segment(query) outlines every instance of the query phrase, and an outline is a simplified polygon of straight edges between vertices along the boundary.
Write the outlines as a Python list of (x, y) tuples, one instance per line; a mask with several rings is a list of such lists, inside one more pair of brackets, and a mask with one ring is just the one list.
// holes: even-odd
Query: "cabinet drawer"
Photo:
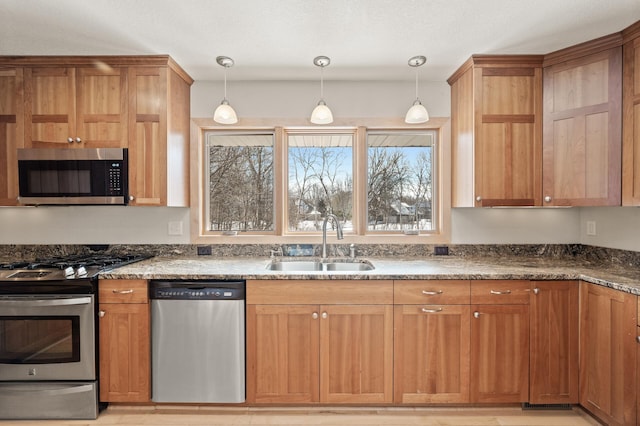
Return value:
[(247, 304), (277, 304), (281, 305), (302, 304), (393, 304), (393, 281), (389, 280), (307, 280), (303, 281), (291, 280), (247, 280), (246, 289)]
[(470, 304), (470, 282), (467, 280), (404, 280), (402, 281), (394, 281), (394, 304)]
[(529, 304), (530, 292), (530, 285), (529, 281), (521, 280), (480, 280), (471, 282), (471, 304)]
[(129, 280), (123, 279), (121, 280), (99, 280), (99, 303), (148, 303), (148, 299), (147, 280)]

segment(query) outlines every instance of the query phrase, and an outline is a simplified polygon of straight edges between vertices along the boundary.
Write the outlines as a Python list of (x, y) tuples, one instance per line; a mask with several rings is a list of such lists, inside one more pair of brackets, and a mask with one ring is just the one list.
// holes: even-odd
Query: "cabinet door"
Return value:
[[(44, 68), (25, 68), (25, 146), (29, 148), (54, 148), (58, 147), (67, 148), (81, 145), (76, 142), (77, 133), (76, 128), (76, 102), (75, 68)], [(73, 142), (69, 143), (68, 138), (72, 138)]]
[(254, 403), (306, 403), (319, 401), (319, 308), (313, 305), (247, 305), (247, 401)]
[(622, 203), (626, 206), (640, 206), (640, 36), (626, 43), (623, 47), (623, 140), (623, 160)]
[(322, 402), (335, 403), (392, 403), (393, 357), (393, 309), (391, 305), (321, 305), (320, 338), (320, 393)]
[(636, 332), (637, 296), (593, 284), (581, 283), (580, 296), (580, 404), (610, 425), (629, 425), (636, 424), (635, 400), (636, 396)]
[(18, 189), (17, 148), (24, 148), (24, 72), (22, 68), (12, 68), (8, 69), (0, 69), (0, 206), (17, 205)]
[(129, 100), (129, 129), (129, 189), (132, 199), (130, 205), (167, 205), (167, 69), (159, 67), (131, 67), (128, 72)]
[(470, 388), (471, 402), (489, 402), (493, 403), (524, 402), (528, 401), (529, 373), (529, 318), (528, 305), (472, 305), (473, 315), (471, 322), (471, 365), (470, 370), (472, 379)]
[(544, 205), (567, 206), (621, 205), (621, 110), (622, 50), (618, 47), (578, 59), (547, 67), (544, 71), (543, 189)]
[(100, 304), (101, 315), (99, 323), (100, 363), (100, 401), (111, 402), (148, 402), (150, 398), (150, 341), (149, 304), (124, 303), (122, 304)]
[(394, 372), (395, 402), (411, 404), (420, 403), (469, 403), (469, 354), (470, 332), (470, 307), (466, 305), (400, 305), (394, 307)]
[(94, 148), (110, 148), (127, 147), (127, 121), (128, 117), (127, 112), (128, 105), (127, 94), (127, 75), (126, 68), (113, 68), (105, 70), (94, 68), (78, 68), (76, 71), (77, 85), (77, 136), (82, 142), (82, 146)]
[(475, 100), (475, 132), (476, 136), (475, 159), (475, 182), (476, 206), (532, 206), (541, 204), (542, 82), (541, 68), (497, 68), (483, 67), (474, 70)]
[(579, 319), (578, 315), (579, 299), (579, 289), (577, 281), (545, 281), (532, 283), (533, 289), (530, 306), (530, 342), (531, 346), (530, 373), (530, 393), (529, 402), (533, 404), (575, 404), (579, 402), (578, 390)]

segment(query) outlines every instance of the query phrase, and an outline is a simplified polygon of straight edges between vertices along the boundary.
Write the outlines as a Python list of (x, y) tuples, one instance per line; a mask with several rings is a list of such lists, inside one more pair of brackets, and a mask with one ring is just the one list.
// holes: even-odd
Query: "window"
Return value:
[(206, 230), (211, 231), (274, 231), (274, 137), (273, 133), (255, 134), (236, 133), (232, 134), (209, 132), (206, 136), (205, 162), (206, 166), (205, 205), (208, 220)]
[[(356, 127), (278, 127), (266, 128), (262, 125), (253, 129), (203, 128), (199, 145), (202, 182), (200, 193), (192, 207), (192, 214), (199, 224), (193, 238), (200, 242), (211, 242), (207, 237), (216, 237), (218, 242), (233, 243), (244, 241), (267, 243), (308, 242), (307, 236), (321, 234), (323, 220), (330, 212), (338, 217), (347, 238), (354, 242), (429, 243), (446, 242), (449, 237), (448, 190), (443, 185), (449, 185), (448, 179), (439, 179), (449, 169), (441, 170), (440, 166), (450, 153), (439, 149), (442, 134), (437, 127), (423, 129), (407, 128), (402, 125), (391, 129)], [(259, 238), (251, 240), (242, 237)]]
[(298, 231), (321, 231), (322, 219), (329, 213), (334, 213), (339, 219), (344, 231), (352, 231), (353, 205), (353, 143), (354, 135), (350, 133), (334, 133), (320, 134), (316, 133), (287, 134), (288, 166), (288, 230), (293, 232)]
[(434, 173), (433, 175), (435, 131), (425, 132), (368, 132), (367, 140), (367, 232), (412, 232), (432, 231), (436, 229), (434, 218)]

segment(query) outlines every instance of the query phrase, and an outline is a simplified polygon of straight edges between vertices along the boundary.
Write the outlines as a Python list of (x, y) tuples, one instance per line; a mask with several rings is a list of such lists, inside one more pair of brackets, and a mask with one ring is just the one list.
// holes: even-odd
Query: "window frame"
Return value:
[[(285, 133), (335, 133), (354, 132), (353, 167), (353, 232), (346, 233), (341, 243), (382, 244), (448, 244), (451, 239), (451, 174), (450, 119), (437, 117), (422, 125), (407, 125), (400, 119), (385, 119), (381, 118), (336, 120), (332, 126), (314, 126), (302, 119), (267, 119), (243, 120), (241, 124), (232, 126), (215, 124), (211, 118), (192, 118), (191, 123), (191, 182), (190, 230), (191, 242), (197, 244), (278, 244), (319, 243), (321, 235), (317, 232), (288, 231), (287, 195), (288, 167), (288, 152)], [(436, 215), (438, 231), (409, 235), (397, 232), (387, 233), (367, 232), (367, 133), (420, 131), (436, 130), (434, 161), (434, 191), (439, 197)], [(235, 235), (224, 235), (218, 231), (206, 231), (206, 214), (204, 198), (204, 189), (206, 133), (213, 130), (230, 133), (252, 133), (269, 132), (274, 134), (274, 206), (275, 214), (274, 231), (264, 232), (239, 232)]]

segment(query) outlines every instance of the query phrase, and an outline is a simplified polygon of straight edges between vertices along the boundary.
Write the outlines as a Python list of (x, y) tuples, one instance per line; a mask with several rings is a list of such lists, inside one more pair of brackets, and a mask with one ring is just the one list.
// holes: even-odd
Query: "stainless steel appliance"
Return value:
[(97, 273), (110, 267), (118, 266), (140, 260), (147, 256), (127, 256), (92, 255), (0, 264), (0, 419), (96, 419), (98, 412), (98, 375), (96, 327), (97, 309)]
[(197, 281), (159, 281), (150, 282), (152, 345), (152, 400), (156, 402), (229, 403), (240, 403), (245, 401), (245, 282)]
[(19, 199), (20, 204), (35, 205), (85, 205), (128, 204), (128, 150), (124, 148), (64, 149), (18, 149)]

